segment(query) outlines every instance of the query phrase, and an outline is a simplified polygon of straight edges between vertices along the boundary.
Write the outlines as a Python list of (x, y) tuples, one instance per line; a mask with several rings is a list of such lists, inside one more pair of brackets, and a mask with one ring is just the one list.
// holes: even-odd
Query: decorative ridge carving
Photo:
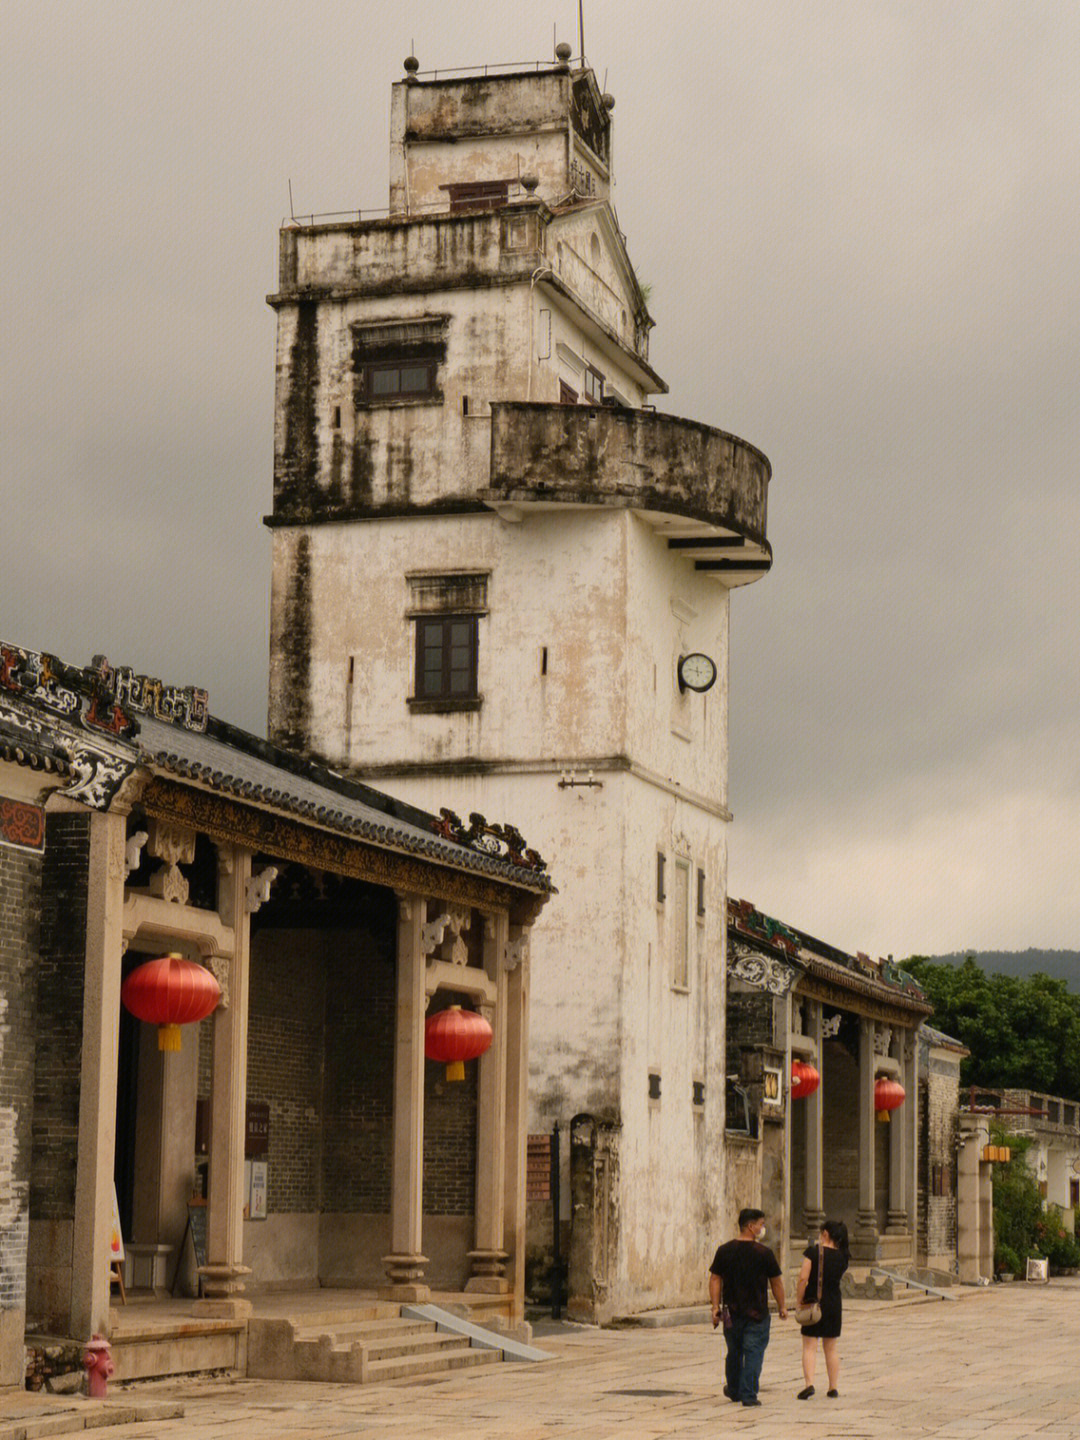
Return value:
[(129, 667), (112, 667), (104, 655), (95, 655), (90, 665), (82, 668), (67, 664), (50, 653), (33, 651), (0, 641), (0, 686), (59, 716), (77, 722), (91, 730), (123, 738), (134, 738), (139, 732), (135, 711), (198, 732), (206, 730), (208, 715), (208, 692), (194, 687), (167, 686), (156, 678), (140, 675)]
[(527, 847), (524, 838), (516, 827), (508, 823), (504, 825), (489, 823), (484, 816), (476, 812), (470, 813), (468, 828), (456, 813), (442, 806), (439, 819), (431, 822), (431, 830), (444, 839), (453, 841), (477, 852), (501, 859), (520, 868), (542, 873), (547, 870), (547, 865), (537, 851)]

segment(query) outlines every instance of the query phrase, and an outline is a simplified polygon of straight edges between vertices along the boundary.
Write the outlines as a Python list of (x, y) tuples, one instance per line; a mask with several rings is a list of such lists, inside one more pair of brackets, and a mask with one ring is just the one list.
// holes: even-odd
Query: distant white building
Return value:
[[(573, 1132), (561, 1212), (572, 1313), (599, 1318), (700, 1298), (707, 1256), (732, 1225), (724, 1209), (724, 1030), (729, 590), (766, 574), (768, 460), (751, 445), (718, 429), (655, 412), (646, 402), (667, 388), (648, 362), (650, 315), (610, 199), (612, 100), (561, 46), (556, 62), (513, 73), (418, 73), (414, 59), (392, 93), (390, 213), (289, 223), (281, 233), (277, 361), (270, 712), (271, 737), (414, 802), (498, 821), (511, 814), (552, 863), (558, 891), (533, 939), (530, 1130)], [(540, 1267), (550, 1246), (550, 1205), (530, 1210), (530, 1248)], [(484, 1260), (492, 1285), (500, 1283), (499, 1256)]]

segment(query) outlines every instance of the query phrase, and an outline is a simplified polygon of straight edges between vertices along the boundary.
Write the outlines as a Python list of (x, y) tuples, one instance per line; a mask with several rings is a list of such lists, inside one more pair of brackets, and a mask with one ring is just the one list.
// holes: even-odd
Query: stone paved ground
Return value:
[(799, 1440), (907, 1440), (962, 1440), (987, 1434), (998, 1440), (1076, 1440), (1080, 1435), (1080, 1280), (1054, 1280), (1048, 1287), (1017, 1284), (964, 1292), (962, 1301), (895, 1306), (869, 1301), (847, 1303), (839, 1401), (827, 1400), (820, 1357), (818, 1394), (807, 1403), (795, 1400), (801, 1381), (798, 1328), (775, 1319), (763, 1377), (762, 1408), (754, 1410), (728, 1403), (721, 1396), (722, 1339), (707, 1326), (612, 1331), (573, 1327), (536, 1340), (558, 1358), (534, 1365), (501, 1365), (420, 1386), (395, 1384), (364, 1388), (243, 1381), (161, 1382), (119, 1393), (117, 1400), (184, 1401), (185, 1418), (110, 1426), (110, 1440), (333, 1440), (337, 1437), (368, 1437), (372, 1440), (648, 1440), (708, 1440), (725, 1433), (749, 1440), (799, 1433)]

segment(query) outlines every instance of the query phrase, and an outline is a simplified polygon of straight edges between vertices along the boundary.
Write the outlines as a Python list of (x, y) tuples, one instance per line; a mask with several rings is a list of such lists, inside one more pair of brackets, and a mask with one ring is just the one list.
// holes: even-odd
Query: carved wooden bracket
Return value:
[(277, 866), (268, 866), (247, 880), (245, 890), (245, 906), (247, 913), (252, 914), (257, 912), (270, 896), (270, 890), (279, 873)]

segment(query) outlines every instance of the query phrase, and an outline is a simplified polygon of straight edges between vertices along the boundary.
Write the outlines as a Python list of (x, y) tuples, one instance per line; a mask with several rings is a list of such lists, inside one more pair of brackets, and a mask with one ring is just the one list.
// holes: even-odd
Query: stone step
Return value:
[(455, 1339), (450, 1347), (433, 1356), (423, 1355), (403, 1356), (369, 1362), (367, 1369), (367, 1383), (399, 1379), (413, 1379), (459, 1369), (499, 1363), (502, 1357), (497, 1351), (474, 1348)]
[(158, 1329), (114, 1335), (111, 1342), (115, 1381), (131, 1381), (159, 1376), (225, 1370), (243, 1373), (246, 1367), (246, 1325), (242, 1322), (195, 1324), (171, 1330)]
[(294, 1326), (294, 1332), (297, 1340), (317, 1339), (324, 1334), (329, 1334), (339, 1341), (356, 1340), (376, 1342), (382, 1337), (403, 1335), (412, 1332), (419, 1333), (433, 1329), (431, 1322), (399, 1319), (394, 1317), (366, 1320), (342, 1320), (336, 1318), (313, 1325), (306, 1324)]

